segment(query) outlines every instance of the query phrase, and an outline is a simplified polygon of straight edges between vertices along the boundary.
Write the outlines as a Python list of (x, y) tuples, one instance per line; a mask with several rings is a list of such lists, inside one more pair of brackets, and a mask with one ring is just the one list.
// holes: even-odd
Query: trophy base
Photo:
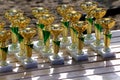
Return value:
[(8, 46), (8, 54), (12, 54), (16, 53), (20, 51), (20, 46), (18, 42), (16, 48), (13, 48), (13, 44), (9, 45)]
[(3, 72), (11, 72), (13, 68), (10, 64), (5, 65), (7, 66), (0, 66), (0, 70), (1, 74)]
[(103, 44), (101, 46), (97, 46), (93, 43), (91, 43), (90, 46), (90, 48), (96, 52), (98, 52), (98, 50), (104, 47)]
[(27, 69), (33, 68), (37, 68), (38, 66), (38, 65), (37, 61), (32, 60), (31, 62), (27, 62), (23, 60), (22, 63), (23, 67)]
[(46, 58), (48, 58), (51, 54), (52, 56), (52, 52), (51, 51), (46, 53), (47, 52), (41, 51), (40, 50), (41, 55)]
[(77, 61), (84, 61), (88, 60), (88, 57), (87, 52), (84, 52), (80, 54), (77, 53), (77, 50), (73, 50), (68, 47), (67, 46), (67, 50), (66, 50), (71, 56), (71, 57)]
[(69, 43), (60, 43), (60, 48), (65, 48), (71, 44)]
[(92, 35), (91, 34), (90, 39), (87, 35), (85, 38), (84, 44), (87, 45), (88, 45), (93, 42), (95, 41), (95, 37)]
[(52, 65), (60, 65), (64, 64), (64, 58), (60, 56), (57, 56), (55, 59), (54, 55), (53, 55), (49, 57), (49, 59)]
[(38, 45), (39, 41), (35, 41), (33, 42), (34, 46), (33, 47), (35, 51), (40, 52), (40, 49), (44, 48), (42, 47), (44, 46), (40, 46)]
[(21, 61), (25, 59), (25, 56), (19, 56), (19, 53), (15, 53), (15, 56), (18, 61)]
[(104, 58), (104, 59), (109, 58), (115, 58), (115, 53), (110, 51), (106, 51), (105, 53), (104, 49), (99, 49), (98, 52), (98, 54)]

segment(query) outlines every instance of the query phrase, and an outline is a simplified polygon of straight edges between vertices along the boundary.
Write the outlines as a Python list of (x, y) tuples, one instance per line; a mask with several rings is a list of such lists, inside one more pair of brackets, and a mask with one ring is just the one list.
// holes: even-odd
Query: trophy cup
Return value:
[[(24, 39), (24, 47), (25, 51), (24, 49), (25, 53), (24, 52), (25, 56), (25, 59), (20, 59), (20, 60), (24, 67), (28, 69), (29, 68), (36, 68), (38, 63), (31, 58), (32, 56), (32, 54), (33, 44), (32, 44), (30, 39), (36, 34), (36, 30), (32, 28), (26, 28), (21, 30), (20, 29), (20, 33)], [(22, 46), (20, 48), (23, 46), (19, 45)]]
[(21, 16), (23, 16), (23, 14), (21, 10), (10, 9), (12, 10), (8, 10), (5, 14), (5, 16), (11, 23), (10, 30), (11, 28), (11, 30), (12, 44), (8, 46), (8, 52), (11, 53), (15, 53), (19, 51), (19, 46), (17, 38), (18, 30), (18, 26), (15, 25), (17, 24), (13, 22), (14, 20)]
[[(16, 53), (15, 54), (15, 55), (18, 60), (23, 59), (25, 58), (25, 54), (23, 53), (25, 53), (24, 44), (24, 40), (21, 34), (18, 32), (17, 36), (20, 46), (20, 51)], [(22, 17), (24, 16), (17, 18), (19, 19), (14, 20), (14, 24), (15, 22), (16, 24), (19, 28), (19, 30), (25, 29), (28, 25), (30, 23), (30, 19), (26, 17)]]
[(110, 31), (110, 30), (115, 24), (115, 20), (111, 18), (103, 18), (100, 23), (100, 26), (101, 24), (104, 29), (104, 48), (98, 50), (98, 53), (104, 58), (111, 58), (115, 57), (115, 56), (114, 52), (111, 51), (110, 46), (110, 41), (112, 37), (112, 35)]
[(70, 21), (71, 25), (70, 23), (70, 27), (71, 41), (72, 41), (70, 45), (67, 47), (67, 51), (68, 53), (75, 52), (77, 48), (77, 35), (78, 33), (74, 27), (75, 26), (77, 21), (79, 21), (80, 17), (81, 17), (81, 13), (73, 10), (74, 11), (70, 11), (66, 16)]
[(92, 10), (91, 9), (90, 13), (93, 14), (93, 15), (96, 19), (94, 23), (95, 28), (95, 32), (96, 40), (92, 43), (90, 43), (90, 47), (94, 50), (96, 51), (101, 48), (103, 47), (103, 43), (101, 39), (102, 26), (100, 24), (101, 19), (106, 13), (106, 9), (102, 8), (96, 8)]
[(40, 51), (43, 57), (49, 57), (47, 56), (51, 55), (50, 41), (50, 30), (51, 24), (52, 24), (54, 20), (54, 16), (51, 14), (43, 14), (39, 19), (42, 25), (43, 23), (45, 27), (44, 28), (42, 31), (43, 33), (44, 44), (44, 48)]
[(37, 8), (33, 8), (32, 11), (33, 14), (38, 20), (37, 24), (36, 22), (37, 26), (38, 34), (39, 39), (40, 40), (36, 41), (33, 42), (34, 46), (33, 46), (35, 50), (35, 51), (39, 52), (40, 50), (41, 49), (42, 49), (44, 45), (43, 40), (43, 35), (42, 31), (44, 28), (44, 24), (41, 24), (40, 19), (39, 21), (39, 17), (41, 17), (41, 15), (49, 13), (48, 9), (47, 9), (43, 7), (39, 7)]
[(79, 61), (88, 60), (88, 56), (86, 52), (84, 50), (83, 52), (84, 42), (84, 37), (83, 32), (87, 29), (88, 23), (84, 21), (79, 21), (75, 24), (77, 25), (73, 27), (77, 30), (78, 33), (77, 38), (78, 39), (77, 44), (78, 47), (77, 47), (76, 51), (73, 52), (73, 51), (70, 52), (71, 56), (77, 61)]
[(60, 39), (59, 41), (58, 36), (63, 30), (63, 29), (60, 24), (53, 24), (51, 28), (51, 31), (50, 31), (53, 36), (53, 41), (52, 39), (53, 43), (53, 56), (52, 54), (49, 58), (52, 64), (64, 64), (64, 58), (57, 53), (59, 53), (60, 43)]
[(63, 29), (64, 27), (62, 34), (63, 36), (61, 44), (61, 48), (65, 48), (66, 46), (70, 45), (70, 42), (68, 38), (68, 33), (69, 25), (69, 21), (66, 17), (66, 13), (71, 12), (69, 11), (73, 10), (73, 7), (68, 5), (64, 5), (66, 4), (62, 5), (61, 5), (57, 7), (57, 12), (63, 17), (61, 21), (62, 23)]
[(7, 58), (8, 51), (8, 47), (6, 47), (6, 42), (9, 38), (10, 40), (10, 31), (9, 31), (4, 30), (0, 31), (0, 61), (1, 59), (0, 66), (0, 72), (7, 72), (12, 71), (12, 66), (9, 64), (8, 64), (6, 60)]
[(95, 40), (95, 38), (91, 33), (93, 22), (93, 17), (89, 12), (97, 7), (97, 3), (95, 2), (82, 2), (80, 6), (87, 14), (86, 19), (87, 22), (88, 20), (89, 24), (87, 28), (87, 34), (85, 38), (85, 43), (86, 45), (89, 44)]

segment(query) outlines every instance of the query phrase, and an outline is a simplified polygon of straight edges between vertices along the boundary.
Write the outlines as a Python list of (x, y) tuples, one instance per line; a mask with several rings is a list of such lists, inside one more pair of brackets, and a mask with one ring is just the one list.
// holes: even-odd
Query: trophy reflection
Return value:
[(23, 16), (23, 12), (20, 10), (12, 9), (7, 11), (6, 10), (5, 16), (11, 23), (10, 27), (11, 31), (12, 43), (13, 44), (9, 45), (8, 50), (9, 53), (15, 53), (19, 51), (19, 46), (17, 37), (18, 31), (18, 25), (17, 27), (16, 23), (12, 22), (18, 18), (18, 17)]
[(114, 52), (111, 51), (110, 46), (110, 41), (112, 37), (112, 32), (111, 34), (110, 30), (115, 24), (115, 20), (111, 18), (103, 18), (100, 23), (104, 29), (104, 48), (98, 50), (98, 53), (104, 58), (111, 58), (115, 57), (115, 56)]
[(50, 30), (51, 24), (52, 24), (54, 20), (54, 16), (51, 14), (43, 14), (39, 19), (42, 24), (44, 24), (44, 29), (42, 30), (43, 34), (43, 36), (44, 48), (41, 50), (40, 51), (43, 57), (49, 57), (47, 56), (51, 55), (50, 41)]
[(24, 39), (24, 44), (25, 54), (24, 52), (25, 56), (25, 59), (21, 59), (21, 62), (25, 68), (36, 68), (37, 66), (37, 62), (30, 57), (32, 57), (32, 53), (33, 45), (31, 42), (31, 38), (36, 34), (36, 30), (33, 28), (27, 28), (20, 30), (20, 33)]
[(7, 60), (8, 48), (6, 44), (6, 42), (10, 39), (10, 35), (11, 35), (10, 31), (5, 30), (1, 30), (3, 31), (0, 31), (0, 62), (1, 60), (0, 65), (0, 72), (7, 72), (12, 71), (12, 66), (11, 65), (7, 63)]
[(95, 40), (95, 37), (91, 34), (92, 30), (93, 20), (93, 16), (94, 15), (90, 14), (90, 11), (96, 8), (97, 8), (97, 3), (95, 2), (82, 2), (80, 6), (83, 10), (87, 13), (86, 20), (89, 24), (87, 28), (87, 36), (85, 38), (85, 43), (86, 45), (89, 44)]
[(36, 22), (37, 26), (36, 24), (38, 33), (39, 40), (37, 41), (35, 41), (33, 42), (35, 51), (39, 52), (41, 48), (42, 49), (44, 47), (43, 36), (43, 32), (42, 31), (44, 28), (44, 24), (41, 23), (39, 19), (43, 14), (45, 14), (49, 13), (48, 9), (43, 7), (37, 7), (32, 9), (32, 13), (35, 17), (37, 20), (37, 24)]
[(57, 53), (59, 53), (60, 45), (60, 41), (58, 37), (63, 30), (63, 29), (60, 24), (53, 24), (51, 28), (51, 31), (50, 31), (53, 36), (53, 41), (52, 39), (53, 45), (53, 55), (49, 57), (50, 60), (52, 64), (64, 64), (64, 58)]
[(70, 42), (68, 38), (68, 32), (70, 25), (70, 21), (66, 18), (66, 14), (72, 10), (73, 10), (73, 7), (65, 4), (58, 6), (57, 7), (57, 12), (62, 16), (62, 20), (61, 20), (63, 28), (64, 28), (62, 34), (63, 36), (61, 44), (61, 48), (65, 48), (66, 46), (70, 45)]
[(102, 8), (96, 8), (92, 10), (91, 9), (90, 13), (93, 14), (93, 15), (96, 19), (94, 23), (95, 29), (95, 35), (96, 39), (92, 44), (91, 42), (90, 46), (93, 50), (97, 51), (104, 46), (103, 43), (103, 41), (101, 39), (102, 25), (101, 27), (100, 22), (102, 18), (106, 13), (106, 9)]

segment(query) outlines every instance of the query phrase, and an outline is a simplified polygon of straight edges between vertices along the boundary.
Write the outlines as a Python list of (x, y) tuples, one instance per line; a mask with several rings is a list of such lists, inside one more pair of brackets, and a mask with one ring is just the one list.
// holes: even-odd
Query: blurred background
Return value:
[(31, 12), (31, 10), (33, 7), (37, 7), (42, 6), (49, 8), (51, 12), (52, 13), (54, 14), (56, 18), (54, 19), (56, 19), (55, 22), (59, 22), (60, 21), (60, 17), (58, 13), (56, 11), (56, 6), (60, 5), (61, 4), (66, 4), (73, 5), (76, 11), (77, 10), (82, 12), (81, 8), (79, 6), (81, 2), (86, 1), (95, 1), (99, 3), (99, 6), (103, 7), (107, 9), (108, 9), (106, 16), (107, 17), (111, 17), (115, 18), (116, 22), (116, 24), (114, 28), (112, 29), (120, 29), (120, 0), (0, 0), (0, 15), (1, 19), (6, 21), (6, 28), (7, 27), (8, 27), (10, 23), (9, 24), (9, 20), (8, 22), (7, 19), (4, 18), (4, 14), (6, 10), (13, 9), (13, 8), (18, 9), (24, 10), (22, 11), (26, 14), (23, 15), (30, 17), (28, 18), (31, 18), (31, 21), (30, 26), (35, 26), (36, 19), (33, 16)]

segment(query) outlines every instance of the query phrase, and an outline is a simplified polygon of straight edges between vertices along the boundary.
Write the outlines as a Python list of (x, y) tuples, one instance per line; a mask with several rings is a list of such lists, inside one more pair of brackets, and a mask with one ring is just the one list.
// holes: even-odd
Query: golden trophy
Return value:
[[(24, 44), (25, 54), (24, 52), (25, 56), (25, 59), (21, 59), (21, 62), (25, 68), (36, 68), (38, 63), (30, 57), (32, 57), (32, 54), (33, 44), (32, 44), (30, 39), (36, 34), (36, 30), (33, 28), (24, 28), (26, 29), (22, 29), (21, 28), (20, 33), (24, 39)], [(21, 46), (21, 45), (20, 44), (20, 46)]]
[(90, 14), (90, 11), (96, 8), (97, 8), (97, 3), (95, 2), (82, 2), (80, 6), (83, 10), (87, 13), (86, 20), (89, 24), (87, 28), (87, 34), (85, 38), (85, 43), (86, 45), (89, 44), (95, 40), (95, 37), (91, 34), (92, 30), (93, 22), (93, 16), (94, 15)]
[(57, 11), (62, 17), (62, 18), (61, 22), (64, 29), (63, 30), (62, 34), (63, 36), (61, 44), (61, 48), (65, 48), (66, 46), (70, 45), (70, 42), (68, 38), (68, 31), (70, 22), (69, 21), (66, 17), (66, 14), (72, 10), (73, 10), (73, 7), (65, 4), (58, 6), (57, 7)]
[(64, 64), (64, 58), (57, 53), (59, 53), (60, 45), (60, 41), (58, 37), (63, 30), (63, 29), (60, 24), (53, 24), (51, 28), (51, 31), (50, 31), (53, 36), (53, 41), (52, 39), (53, 45), (53, 55), (49, 57), (50, 60), (52, 64)]
[[(18, 32), (17, 37), (20, 45), (19, 49), (20, 47), (20, 51), (16, 53), (15, 54), (16, 58), (19, 60), (24, 59), (25, 58), (25, 54), (23, 53), (25, 53), (24, 44), (24, 40), (21, 34)], [(25, 29), (28, 25), (30, 22), (30, 18), (26, 17), (22, 17), (24, 16), (20, 17), (12, 22), (16, 23), (17, 27), (18, 25), (19, 30)]]
[(103, 41), (101, 39), (102, 26), (100, 24), (101, 19), (106, 13), (106, 9), (102, 8), (96, 8), (90, 11), (90, 12), (96, 19), (94, 23), (95, 29), (95, 34), (96, 40), (92, 43), (90, 43), (90, 47), (94, 50), (96, 51), (101, 48), (103, 47)]
[(11, 31), (12, 43), (12, 44), (8, 46), (8, 52), (11, 53), (15, 53), (19, 51), (19, 46), (17, 37), (18, 31), (18, 27), (14, 21), (16, 19), (20, 17), (21, 16), (23, 16), (23, 12), (20, 10), (12, 9), (10, 10), (9, 10), (5, 12), (5, 16), (11, 23), (10, 27)]
[(43, 40), (44, 44), (44, 48), (40, 51), (43, 57), (47, 57), (51, 54), (50, 41), (50, 30), (51, 24), (52, 24), (54, 20), (54, 16), (51, 14), (43, 14), (39, 19), (42, 25), (43, 23), (44, 25), (44, 29), (42, 30), (43, 34), (43, 38), (44, 42)]
[(39, 19), (39, 17), (40, 17), (44, 14), (45, 14), (49, 13), (48, 9), (43, 7), (37, 7), (32, 9), (32, 13), (37, 19), (37, 24), (36, 22), (37, 30), (39, 39), (40, 40), (36, 41), (33, 42), (35, 51), (39, 52), (40, 50), (41, 49), (42, 49), (44, 45), (43, 40), (43, 35), (42, 31), (44, 28), (44, 24), (41, 23)]
[(66, 13), (66, 17), (70, 20), (70, 27), (71, 41), (73, 41), (69, 43), (72, 43), (67, 47), (67, 51), (68, 53), (73, 52), (75, 52), (77, 48), (77, 37), (78, 33), (74, 27), (75, 27), (77, 20), (78, 22), (81, 16), (81, 13), (73, 10), (74, 11), (70, 11), (67, 15)]
[(86, 52), (84, 50), (83, 52), (84, 44), (84, 37), (83, 32), (87, 29), (88, 23), (89, 22), (83, 21), (78, 21), (74, 27), (78, 33), (77, 38), (78, 42), (77, 40), (77, 47), (76, 51), (71, 51), (70, 53), (73, 58), (77, 61), (79, 61), (88, 60), (88, 56)]
[(115, 24), (115, 20), (111, 18), (103, 18), (100, 23), (100, 26), (101, 24), (104, 29), (104, 48), (98, 50), (98, 53), (104, 58), (111, 58), (115, 57), (115, 56), (114, 52), (111, 52), (110, 45), (110, 41), (112, 37), (112, 32), (111, 34), (110, 30)]
[(12, 71), (12, 66), (11, 65), (7, 63), (6, 58), (7, 60), (8, 48), (6, 45), (6, 42), (9, 38), (10, 40), (10, 35), (11, 35), (10, 31), (5, 30), (1, 30), (3, 31), (0, 31), (0, 61), (1, 59), (0, 66), (0, 72), (7, 72)]

